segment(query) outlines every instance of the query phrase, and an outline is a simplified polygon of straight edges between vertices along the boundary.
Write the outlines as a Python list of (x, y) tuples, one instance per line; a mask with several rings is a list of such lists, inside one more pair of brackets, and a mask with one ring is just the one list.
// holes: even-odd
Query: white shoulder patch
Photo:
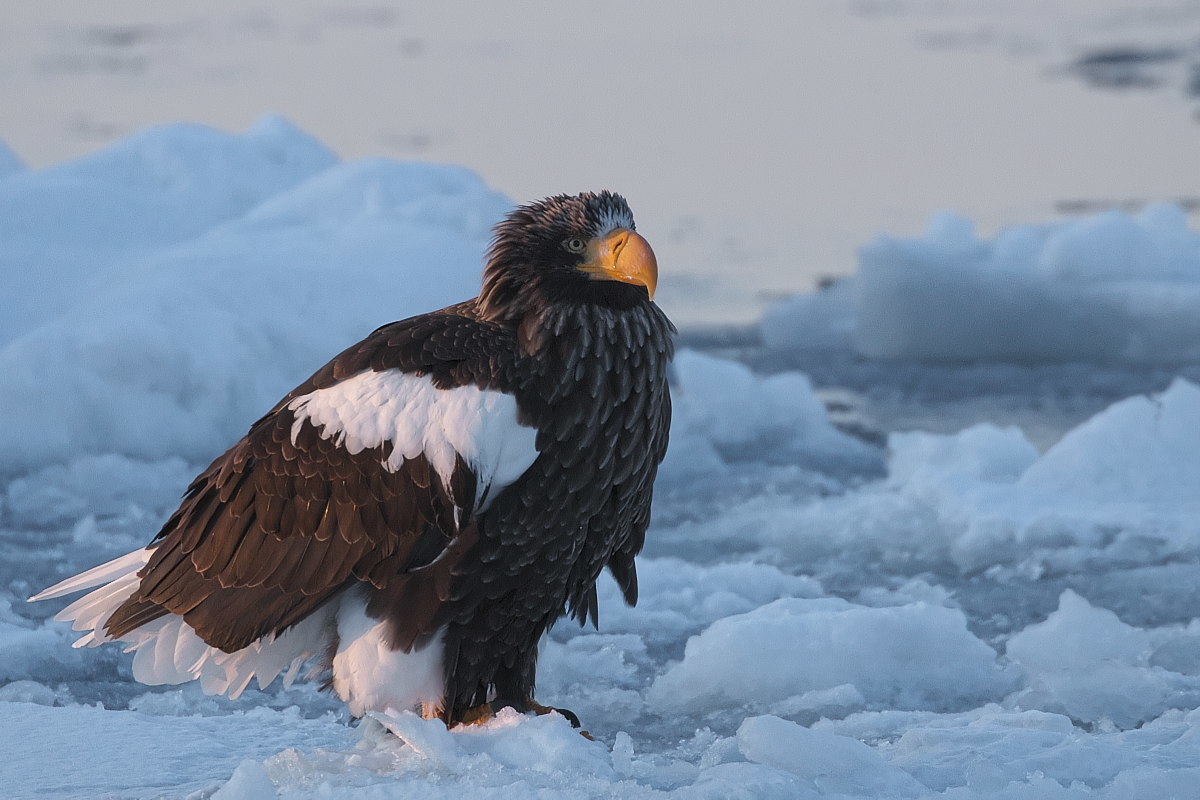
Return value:
[(291, 434), (294, 444), (304, 420), (318, 428), (322, 438), (332, 439), (353, 454), (391, 441), (393, 449), (383, 466), (393, 472), (406, 461), (423, 453), (444, 483), (449, 480), (458, 454), (478, 476), (477, 498), (489, 488), (497, 489), (514, 481), (537, 460), (536, 430), (519, 424), (517, 404), (513, 395), (472, 386), (438, 389), (429, 376), (417, 376), (397, 370), (365, 371), (357, 374), (330, 387), (296, 397), (286, 406), (296, 415)]

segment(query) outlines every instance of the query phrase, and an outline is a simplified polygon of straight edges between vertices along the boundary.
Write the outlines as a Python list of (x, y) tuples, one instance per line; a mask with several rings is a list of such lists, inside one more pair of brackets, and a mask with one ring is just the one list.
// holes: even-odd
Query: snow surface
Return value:
[[(641, 602), (628, 609), (611, 579), (600, 583), (600, 630), (558, 625), (542, 647), (538, 699), (576, 711), (597, 740), (584, 739), (560, 717), (503, 713), (486, 725), (452, 730), (409, 714), (373, 715), (359, 722), (311, 683), (248, 690), (239, 700), (205, 696), (198, 686), (148, 687), (132, 681), (131, 657), (115, 647), (72, 650), (73, 632), (49, 619), (66, 601), (25, 604), (24, 598), (62, 578), (146, 544), (193, 475), (296, 382), (378, 324), (472, 295), (489, 226), (510, 204), (463, 168), (371, 160), (338, 164), (320, 144), (278, 119), (237, 137), (182, 125), (151, 130), (77, 163), (0, 179), (0, 199), (42, 228), (0, 227), (4, 252), (40, 257), (46, 285), (6, 272), (0, 353), (0, 689), (0, 793), (7, 797), (378, 798), (676, 797), (697, 798), (1192, 798), (1200, 776), (1200, 582), (1200, 385), (1161, 367), (1113, 374), (1078, 365), (1023, 372), (995, 364), (927, 371), (909, 364), (864, 364), (848, 356), (855, 297), (842, 286), (802, 302), (810, 344), (846, 356), (820, 362), (821, 386), (796, 370), (768, 373), (685, 346), (675, 364), (673, 445), (657, 490), (655, 520), (639, 567)], [(1150, 216), (1028, 233), (1028, 252), (1056, 254), (1029, 284), (1086, 294), (1091, 284), (1138, 303), (1146, 281), (1187, 283), (1188, 259), (1142, 258), (1138, 284), (1125, 277), (1126, 260), (1104, 258), (1133, 225), (1158, 243)], [(941, 393), (926, 430), (905, 430), (895, 417), (855, 418), (853, 381), (877, 382), (909, 398)], [(934, 236), (944, 251), (996, 252), (951, 219)], [(978, 392), (1003, 383), (1016, 405), (979, 404)], [(1116, 317), (1115, 338), (1140, 336), (1140, 323)], [(1056, 326), (1055, 307), (1027, 324)]]
[(1021, 362), (1106, 361), (1133, 363), (1175, 363), (1200, 361), (1200, 234), (1189, 229), (1186, 211), (1172, 204), (1151, 204), (1135, 215), (1115, 210), (1054, 223), (1006, 227), (989, 240), (978, 238), (971, 221), (945, 211), (932, 217), (924, 235), (910, 239), (884, 235), (860, 249), (858, 274), (826, 291), (798, 296), (771, 308), (762, 324), (764, 341), (774, 350), (805, 349), (852, 339), (857, 352), (875, 358), (957, 361), (1004, 360)]

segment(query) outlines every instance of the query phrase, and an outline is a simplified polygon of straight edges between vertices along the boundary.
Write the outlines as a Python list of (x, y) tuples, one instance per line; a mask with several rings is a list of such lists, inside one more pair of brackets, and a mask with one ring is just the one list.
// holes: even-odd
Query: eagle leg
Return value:
[[(518, 708), (516, 704), (508, 704), (500, 707), (513, 707), (523, 713), (531, 712), (539, 716), (556, 712), (566, 718), (573, 728), (581, 729), (581, 722), (576, 714), (568, 709), (546, 706), (531, 699), (522, 704), (523, 708)], [(464, 725), (476, 725), (488, 723), (495, 715), (495, 704), (486, 702), (467, 709), (457, 718), (457, 724)], [(594, 741), (594, 737), (587, 730), (580, 730), (581, 735), (590, 740)]]

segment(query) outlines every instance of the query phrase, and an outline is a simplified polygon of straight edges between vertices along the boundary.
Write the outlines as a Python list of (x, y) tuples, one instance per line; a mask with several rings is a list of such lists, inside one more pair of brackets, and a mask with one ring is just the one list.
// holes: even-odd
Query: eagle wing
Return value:
[[(672, 411), (670, 394), (664, 387), (658, 400), (659, 413), (654, 422), (652, 465), (648, 473), (646, 483), (634, 500), (629, 525), (615, 547), (607, 563), (607, 567), (617, 583), (627, 604), (633, 606), (637, 604), (639, 591), (635, 559), (645, 545), (645, 536), (651, 521), (653, 490), (658, 467), (665, 457), (668, 445)], [(594, 599), (590, 613), (595, 624), (596, 615)]]
[(115, 639), (165, 614), (177, 614), (208, 644), (229, 653), (295, 625), (349, 584), (364, 581), (382, 590), (434, 563), (471, 526), (474, 515), (500, 485), (516, 479), (536, 458), (535, 431), (518, 423), (515, 399), (501, 390), (509, 344), (503, 331), (450, 309), (383, 327), (330, 362), (251, 427), (247, 435), (210, 465), (189, 487), (182, 503), (157, 536), (137, 588), (106, 622), (108, 635)]

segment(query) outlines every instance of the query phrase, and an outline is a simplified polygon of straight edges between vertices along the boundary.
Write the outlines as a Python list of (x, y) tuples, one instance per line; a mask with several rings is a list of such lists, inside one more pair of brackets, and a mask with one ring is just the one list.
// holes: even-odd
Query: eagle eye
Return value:
[(586, 248), (586, 242), (582, 239), (575, 236), (564, 241), (563, 246), (569, 251), (573, 253), (582, 253)]

